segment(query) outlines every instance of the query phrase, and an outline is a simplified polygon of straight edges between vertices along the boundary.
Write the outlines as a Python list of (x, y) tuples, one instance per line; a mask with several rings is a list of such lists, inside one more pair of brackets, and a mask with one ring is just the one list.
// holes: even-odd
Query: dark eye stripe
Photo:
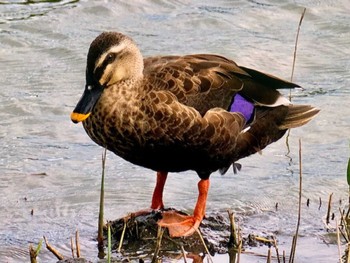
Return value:
[(106, 66), (104, 66), (104, 62), (102, 65), (97, 68), (96, 69), (94, 75), (95, 79), (98, 81), (100, 80), (104, 72)]
[(103, 68), (107, 67), (107, 65), (112, 63), (116, 59), (118, 54), (116, 53), (109, 53), (106, 57), (101, 66)]
[(107, 66), (113, 62), (114, 62), (118, 55), (117, 53), (109, 53), (106, 57), (101, 65), (96, 68), (94, 73), (95, 77), (95, 79), (100, 80)]

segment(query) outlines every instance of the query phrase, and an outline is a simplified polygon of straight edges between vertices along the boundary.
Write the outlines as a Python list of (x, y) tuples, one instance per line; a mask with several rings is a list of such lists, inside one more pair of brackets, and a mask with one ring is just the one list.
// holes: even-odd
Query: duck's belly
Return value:
[(92, 140), (101, 146), (106, 148), (122, 158), (134, 164), (142, 166), (156, 171), (177, 172), (192, 170), (196, 171), (202, 178), (208, 176), (213, 172), (221, 168), (229, 166), (232, 162), (232, 145), (222, 148), (230, 142), (222, 142), (217, 144), (218, 147), (213, 146), (209, 141), (204, 139), (195, 146), (191, 141), (182, 140), (178, 139), (177, 141), (170, 136), (158, 136), (154, 133), (145, 135), (136, 132), (135, 128), (132, 133), (125, 129), (122, 132), (116, 129), (107, 128), (103, 123), (96, 123), (96, 119), (92, 119), (88, 118), (83, 124), (86, 131)]
[(220, 150), (213, 152), (209, 150), (210, 147), (203, 146), (199, 147), (188, 146), (184, 143), (179, 142), (167, 144), (166, 145), (159, 141), (154, 141), (140, 145), (137, 141), (128, 139), (123, 136), (115, 136), (113, 141), (111, 140), (105, 140), (89, 134), (92, 139), (98, 144), (106, 148), (122, 158), (134, 164), (142, 166), (156, 171), (179, 172), (190, 170), (196, 171), (199, 174), (207, 175), (221, 168), (229, 165), (232, 161), (229, 155), (222, 154)]
[(114, 152), (114, 153), (128, 161), (133, 163), (156, 171), (179, 172), (190, 170), (194, 170), (199, 174), (209, 174), (223, 167), (227, 166), (230, 162), (230, 158), (219, 155), (212, 155), (205, 149), (197, 149), (185, 148), (181, 145), (172, 145), (170, 146), (158, 146), (151, 148), (143, 148), (135, 147), (126, 151), (113, 147), (109, 149)]

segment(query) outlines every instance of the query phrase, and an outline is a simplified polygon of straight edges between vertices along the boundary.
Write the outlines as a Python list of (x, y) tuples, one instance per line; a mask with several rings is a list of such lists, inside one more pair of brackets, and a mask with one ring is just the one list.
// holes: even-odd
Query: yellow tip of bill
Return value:
[(71, 116), (71, 120), (75, 123), (77, 123), (83, 121), (89, 117), (91, 113), (84, 114), (73, 112), (72, 111), (70, 118)]

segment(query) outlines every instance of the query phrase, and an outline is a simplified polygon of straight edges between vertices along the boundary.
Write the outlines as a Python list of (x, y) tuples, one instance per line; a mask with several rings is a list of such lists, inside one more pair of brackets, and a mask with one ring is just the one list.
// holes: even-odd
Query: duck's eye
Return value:
[(107, 56), (105, 61), (108, 63), (106, 64), (108, 64), (112, 63), (115, 59), (116, 58), (116, 54), (114, 53), (109, 53)]

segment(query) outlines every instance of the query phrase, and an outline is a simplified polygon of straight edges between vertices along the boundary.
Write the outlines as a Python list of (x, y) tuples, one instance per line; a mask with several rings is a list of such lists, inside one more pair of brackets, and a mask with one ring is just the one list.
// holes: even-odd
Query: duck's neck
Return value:
[[(112, 149), (112, 147), (119, 148), (123, 141), (130, 140), (129, 144), (138, 139), (139, 133), (137, 130), (144, 116), (141, 109), (142, 101), (142, 93), (144, 92), (141, 85), (142, 79), (138, 78), (139, 79), (133, 79), (125, 80), (117, 84), (111, 85), (104, 90), (99, 100), (95, 106), (91, 115), (83, 122), (85, 130), (96, 143), (115, 152), (118, 149)], [(105, 138), (115, 138), (117, 141), (110, 141)]]
[(142, 79), (140, 76), (139, 78), (135, 78), (124, 80), (116, 84), (109, 87), (105, 88), (97, 106), (103, 108), (108, 111), (110, 116), (123, 117), (120, 115), (125, 113), (123, 112), (131, 113), (135, 111), (139, 104), (140, 98), (143, 92), (142, 85), (141, 86)]

